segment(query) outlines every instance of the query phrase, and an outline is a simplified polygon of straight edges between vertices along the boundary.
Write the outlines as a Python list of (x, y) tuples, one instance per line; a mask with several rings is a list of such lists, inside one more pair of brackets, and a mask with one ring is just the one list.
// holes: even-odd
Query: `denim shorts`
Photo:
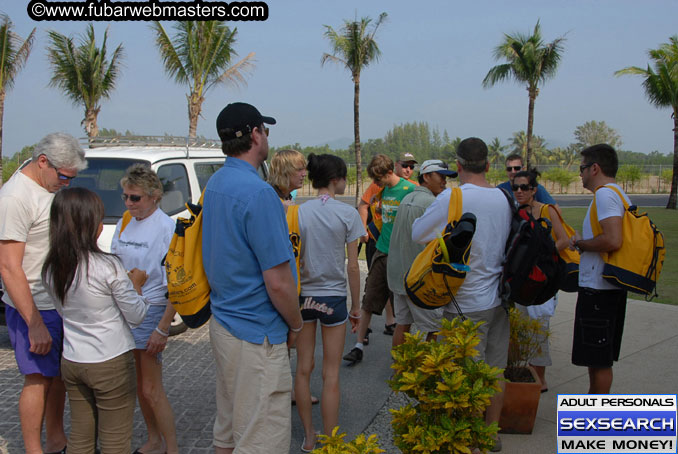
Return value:
[[(151, 334), (154, 332), (166, 310), (166, 305), (150, 305), (147, 313), (141, 324), (137, 327), (131, 330), (134, 338), (136, 349), (145, 350), (146, 346)], [(160, 354), (158, 354), (158, 360), (160, 360)]]
[(337, 326), (345, 323), (348, 319), (348, 314), (346, 305), (347, 299), (345, 296), (320, 296), (314, 297), (304, 296), (300, 296), (299, 301), (303, 322), (309, 322), (317, 320), (324, 326)]
[(44, 323), (52, 338), (52, 345), (50, 351), (45, 355), (40, 355), (30, 352), (30, 342), (28, 336), (28, 328), (24, 320), (16, 309), (5, 304), (5, 314), (10, 342), (14, 350), (17, 363), (20, 373), (24, 375), (39, 374), (48, 377), (58, 377), (60, 373), (60, 364), (63, 345), (63, 325), (62, 318), (56, 310), (43, 310), (39, 311)]

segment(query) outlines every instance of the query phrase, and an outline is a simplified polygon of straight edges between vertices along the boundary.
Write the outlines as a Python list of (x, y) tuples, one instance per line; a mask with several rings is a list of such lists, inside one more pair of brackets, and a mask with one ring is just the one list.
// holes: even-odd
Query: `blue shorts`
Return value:
[[(131, 330), (134, 338), (136, 349), (145, 350), (146, 346), (151, 334), (154, 332), (166, 310), (166, 305), (150, 305), (143, 321), (139, 326)], [(158, 360), (160, 360), (160, 354), (158, 354)]]
[(5, 304), (5, 316), (10, 342), (14, 350), (17, 363), (20, 373), (24, 375), (37, 374), (47, 377), (60, 377), (60, 364), (63, 346), (63, 321), (57, 310), (45, 310), (39, 311), (44, 323), (52, 338), (52, 345), (50, 351), (45, 355), (40, 355), (30, 352), (30, 343), (28, 335), (28, 328), (24, 320), (16, 309)]
[(322, 296), (314, 297), (300, 296), (299, 301), (303, 322), (309, 322), (317, 320), (324, 326), (337, 326), (345, 323), (348, 319), (348, 313), (346, 305), (347, 298), (344, 296)]

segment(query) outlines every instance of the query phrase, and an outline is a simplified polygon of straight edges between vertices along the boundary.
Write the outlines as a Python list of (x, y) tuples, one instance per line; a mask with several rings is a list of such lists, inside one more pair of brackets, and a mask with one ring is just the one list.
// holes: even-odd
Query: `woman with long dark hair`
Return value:
[(96, 244), (103, 227), (104, 207), (102, 201), (95, 193), (83, 188), (68, 188), (57, 192), (50, 210), (50, 248), (42, 271), (43, 281), (54, 298), (56, 308), (63, 316), (64, 334), (61, 372), (68, 394), (71, 411), (71, 430), (68, 442), (68, 453), (73, 454), (90, 454), (94, 452), (98, 438), (103, 453), (130, 453), (136, 385), (133, 353), (135, 343), (129, 326), (142, 323), (148, 307), (140, 295), (147, 274), (136, 269), (127, 273), (117, 256), (102, 252)]
[[(308, 158), (308, 176), (317, 192), (318, 197), (299, 206), (299, 221), (301, 241), (301, 266), (300, 273), (301, 289), (300, 304), (304, 325), (297, 339), (297, 363), (295, 389), (298, 411), (304, 427), (305, 437), (301, 447), (302, 452), (311, 452), (317, 440), (313, 425), (311, 409), (310, 376), (314, 366), (314, 357), (317, 321), (321, 326), (323, 353), (322, 373), (323, 381), (321, 405), (324, 434), (329, 435), (338, 422), (340, 393), (339, 388), (339, 371), (346, 333), (346, 323), (349, 319), (354, 333), (357, 328), (360, 311), (359, 291), (360, 275), (358, 264), (358, 241), (366, 234), (357, 211), (348, 204), (335, 200), (335, 196), (345, 192), (347, 169), (343, 160), (333, 155), (325, 154), (317, 156), (311, 153)], [(348, 278), (348, 292), (351, 297), (351, 310), (347, 311), (347, 286), (344, 269)]]

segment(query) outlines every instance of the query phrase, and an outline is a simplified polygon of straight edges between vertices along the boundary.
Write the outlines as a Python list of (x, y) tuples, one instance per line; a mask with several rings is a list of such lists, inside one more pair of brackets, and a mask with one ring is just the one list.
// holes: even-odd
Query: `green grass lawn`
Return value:
[[(665, 239), (666, 255), (665, 260), (658, 284), (657, 292), (660, 296), (652, 300), (655, 302), (678, 305), (678, 252), (678, 213), (674, 210), (670, 210), (654, 207), (656, 208), (639, 209), (640, 213), (646, 211), (663, 234)], [(564, 207), (562, 209), (564, 220), (575, 229), (581, 232), (582, 222), (588, 208), (568, 208)], [(365, 246), (362, 247), (359, 257), (361, 260), (365, 260)], [(634, 294), (630, 294), (630, 297), (636, 299), (643, 299), (642, 295)]]
[[(678, 249), (678, 213), (674, 210), (668, 210), (664, 208), (653, 207), (655, 208), (639, 208), (639, 212), (647, 212), (650, 217), (664, 236), (666, 251), (666, 255), (662, 271), (657, 286), (657, 292), (659, 296), (651, 301), (668, 304), (678, 305), (678, 255), (676, 252)], [(581, 231), (582, 222), (588, 208), (562, 208), (563, 216), (566, 222), (572, 226), (576, 230)], [(643, 299), (642, 295), (630, 293), (629, 297), (633, 299)]]

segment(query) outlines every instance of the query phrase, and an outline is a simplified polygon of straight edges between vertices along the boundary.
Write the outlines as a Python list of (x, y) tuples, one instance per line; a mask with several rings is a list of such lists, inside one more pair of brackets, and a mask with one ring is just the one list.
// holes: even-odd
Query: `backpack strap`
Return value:
[(604, 187), (611, 189), (618, 195), (622, 202), (624, 206), (625, 211), (628, 211), (629, 205), (626, 200), (623, 196), (619, 189), (612, 185), (601, 185), (595, 189), (593, 200), (590, 211), (590, 222), (592, 230), (594, 237), (602, 234), (602, 228), (598, 219), (597, 212), (596, 198), (596, 194), (598, 190)]
[(127, 226), (130, 222), (132, 218), (131, 213), (127, 210), (123, 213), (121, 227), (119, 233), (119, 238), (121, 238), (121, 235)]
[(455, 221), (459, 220), (462, 214), (462, 209), (463, 205), (462, 200), (462, 190), (458, 187), (454, 187), (451, 191), (449, 204), (448, 209), (448, 214), (447, 223), (451, 224)]
[(286, 217), (288, 226), (290, 242), (292, 243), (296, 269), (297, 273), (297, 294), (300, 295), (301, 286), (300, 285), (301, 280), (300, 271), (300, 253), (301, 241), (299, 221), (299, 205), (290, 205), (287, 209)]

